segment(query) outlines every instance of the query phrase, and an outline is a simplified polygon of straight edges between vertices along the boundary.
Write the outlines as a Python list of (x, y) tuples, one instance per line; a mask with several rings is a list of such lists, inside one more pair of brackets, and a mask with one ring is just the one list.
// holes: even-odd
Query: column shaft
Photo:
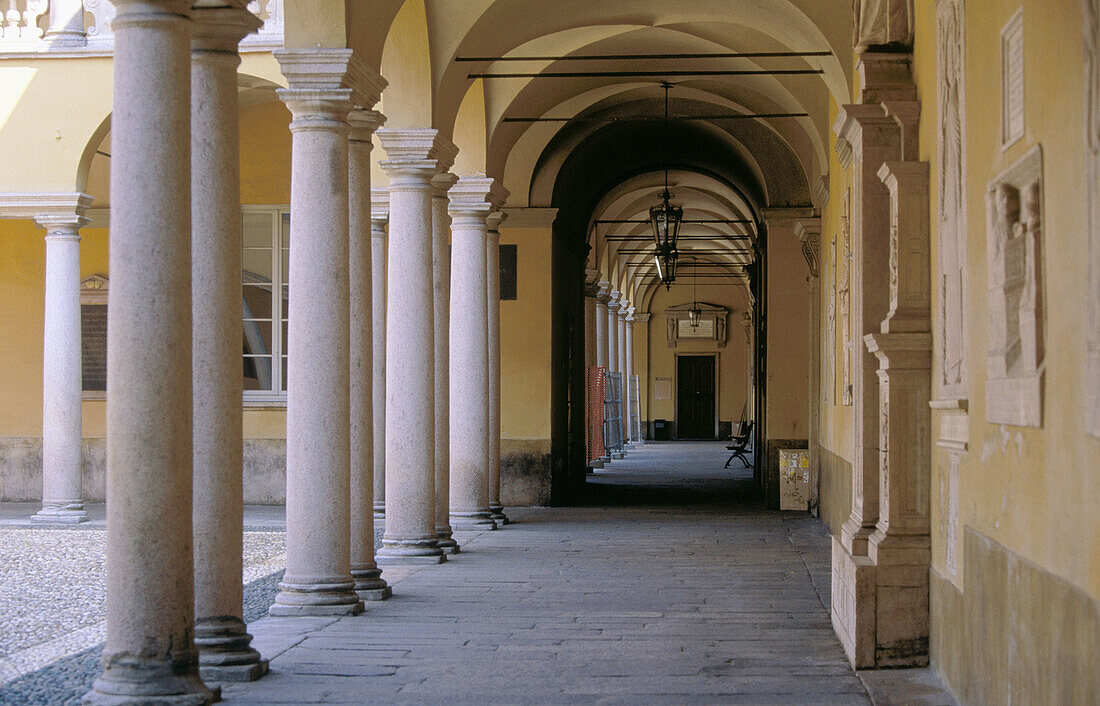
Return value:
[(282, 616), (355, 614), (363, 609), (350, 573), (350, 467), (348, 221), (348, 113), (351, 107), (351, 90), (344, 87), (352, 56), (349, 49), (280, 50), (276, 54), (290, 87), (278, 93), (291, 112), (292, 153), (287, 408), (287, 568), (270, 615)]
[(238, 41), (261, 23), (244, 9), (195, 9), (191, 47), (192, 285), (193, 462), (194, 466), (193, 511), (195, 566), (195, 639), (200, 651), (200, 668), (203, 678), (212, 681), (254, 680), (266, 672), (267, 664), (251, 646), (242, 616), (243, 524), (242, 376), (241, 269), (242, 245), (239, 173), (238, 93), (237, 89)]
[(372, 276), (372, 238), (371, 169), (372, 135), (385, 119), (380, 113), (357, 108), (349, 116), (351, 128), (349, 143), (349, 237), (350, 347), (350, 407), (351, 571), (357, 595), (364, 600), (385, 600), (393, 593), (375, 562), (375, 534), (373, 384), (374, 378)]
[(487, 219), (486, 258), (488, 355), (488, 392), (489, 432), (488, 443), (489, 505), (490, 513), (498, 527), (509, 523), (500, 499), (501, 481), (501, 362), (500, 339), (500, 272), (499, 255), (500, 241), (499, 226), (504, 218), (503, 212), (496, 212)]
[(102, 663), (105, 669), (84, 699), (90, 703), (139, 703), (208, 704), (216, 697), (198, 677), (198, 656), (194, 641), (194, 592), (192, 538), (192, 444), (190, 202), (190, 2), (116, 1), (112, 130), (110, 287), (109, 296), (107, 422), (107, 631)]
[(457, 149), (445, 143), (435, 130), (383, 130), (378, 133), (388, 158), (381, 164), (389, 176), (389, 223), (386, 374), (386, 523), (382, 549), (376, 554), (379, 564), (416, 563), (438, 563), (446, 559), (437, 542), (435, 524), (435, 398), (434, 295), (433, 291), (431, 177), (449, 168)]
[(43, 362), (42, 508), (32, 519), (38, 522), (80, 523), (88, 519), (83, 504), (81, 483), (82, 399), (80, 280), (80, 239), (78, 228), (87, 221), (81, 216), (90, 198), (81, 195), (79, 204), (72, 214), (39, 218), (38, 222), (46, 228), (45, 308)]
[[(633, 312), (635, 308), (631, 307), (629, 316), (624, 319), (625, 325), (624, 351), (626, 391), (635, 390), (635, 395), (639, 394), (633, 379), (635, 373), (634, 368), (634, 344), (633, 331), (634, 325)], [(630, 401), (630, 395), (626, 393), (626, 407), (627, 413), (625, 423), (627, 434), (626, 439), (632, 443), (638, 441), (637, 431), (632, 421), (632, 415), (634, 408)]]
[(373, 400), (373, 452), (374, 512), (376, 520), (385, 520), (385, 490), (386, 368), (385, 364), (386, 348), (386, 225), (388, 218), (388, 192), (383, 188), (371, 190), (371, 271), (371, 293), (373, 332), (372, 346), (373, 368), (372, 390)]
[(487, 217), (493, 208), (490, 199), (494, 184), (492, 179), (482, 176), (462, 177), (449, 192), (452, 223), (452, 258), (450, 352), (450, 395), (451, 523), (457, 529), (491, 530), (497, 528), (489, 510), (489, 374), (487, 280)]
[(621, 400), (620, 406), (622, 437), (624, 444), (628, 443), (630, 437), (629, 430), (629, 383), (627, 363), (628, 355), (626, 341), (626, 319), (628, 305), (625, 301), (621, 303), (617, 318), (617, 328), (618, 338), (617, 342), (618, 362), (618, 370), (621, 375)]
[(435, 411), (435, 524), (438, 544), (446, 554), (460, 551), (450, 523), (449, 450), (449, 340), (451, 257), (450, 230), (447, 191), (458, 178), (454, 175), (445, 171), (432, 179), (432, 239), (434, 338)]

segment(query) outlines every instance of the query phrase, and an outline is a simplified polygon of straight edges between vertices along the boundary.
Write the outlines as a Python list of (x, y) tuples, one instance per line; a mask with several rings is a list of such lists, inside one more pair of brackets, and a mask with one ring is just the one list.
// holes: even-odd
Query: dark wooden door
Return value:
[(715, 358), (711, 356), (678, 356), (677, 361), (678, 375), (677, 436), (681, 439), (715, 439)]

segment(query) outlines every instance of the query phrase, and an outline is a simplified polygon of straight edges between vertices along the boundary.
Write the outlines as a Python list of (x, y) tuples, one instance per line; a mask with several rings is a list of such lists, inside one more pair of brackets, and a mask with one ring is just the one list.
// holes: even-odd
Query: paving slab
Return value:
[(721, 468), (726, 456), (721, 444), (646, 444), (588, 477), (591, 505), (566, 508), (509, 508), (512, 523), (498, 531), (455, 533), (463, 549), (443, 565), (386, 573), (395, 591), (391, 600), (371, 604), (361, 616), (339, 618), (295, 632), (286, 625), (296, 619), (260, 620), (249, 627), (262, 643), (269, 631), (295, 643), (273, 657), (270, 676), (255, 683), (223, 687), (225, 703), (415, 703), (470, 704), (812, 703), (831, 704), (906, 703), (907, 694), (930, 699), (925, 704), (953, 703), (927, 670), (915, 679), (870, 680), (851, 669), (831, 628), (828, 612), (830, 538), (821, 522), (804, 514), (765, 511), (746, 471)]

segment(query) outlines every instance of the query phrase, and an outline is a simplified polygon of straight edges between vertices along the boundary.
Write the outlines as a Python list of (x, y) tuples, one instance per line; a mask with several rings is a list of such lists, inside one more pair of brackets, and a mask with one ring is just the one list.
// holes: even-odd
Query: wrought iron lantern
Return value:
[(696, 289), (697, 280), (696, 275), (695, 258), (692, 259), (693, 291), (693, 304), (688, 313), (690, 327), (694, 330), (698, 329), (701, 319), (701, 311), (697, 302)]
[[(663, 82), (664, 94), (664, 105), (665, 133), (664, 144), (666, 151), (664, 177), (664, 188), (661, 195), (661, 203), (657, 206), (650, 208), (650, 222), (652, 227), (657, 255), (675, 253), (680, 228), (683, 216), (683, 207), (675, 206), (670, 202), (673, 195), (669, 190), (668, 177), (668, 166), (669, 160), (667, 152), (669, 142), (668, 129), (668, 123), (669, 105), (668, 94), (671, 84)], [(675, 260), (675, 256), (670, 259)]]
[(675, 280), (677, 267), (678, 253), (675, 249), (663, 252), (659, 251), (654, 255), (654, 262), (657, 269), (658, 278), (662, 284), (664, 284), (667, 290)]

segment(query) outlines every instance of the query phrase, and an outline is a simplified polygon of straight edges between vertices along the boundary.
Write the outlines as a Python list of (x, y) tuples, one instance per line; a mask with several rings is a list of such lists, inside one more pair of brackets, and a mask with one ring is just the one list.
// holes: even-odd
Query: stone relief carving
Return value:
[(964, 177), (965, 171), (963, 135), (964, 131), (964, 67), (963, 0), (939, 0), (937, 21), (940, 146), (939, 224), (940, 266), (939, 281), (941, 305), (939, 358), (940, 384), (944, 395), (956, 398), (966, 397), (966, 325), (967, 249)]
[(837, 304), (836, 300), (837, 292), (836, 288), (837, 258), (837, 239), (835, 235), (830, 242), (829, 268), (826, 270), (827, 280), (823, 289), (827, 297), (826, 306), (826, 335), (827, 349), (824, 362), (824, 379), (826, 383), (826, 401), (835, 404), (839, 400), (836, 391), (836, 322)]
[(811, 276), (816, 278), (819, 274), (819, 251), (820, 235), (816, 233), (810, 233), (802, 243), (802, 252), (808, 266)]
[(850, 306), (852, 256), (850, 242), (850, 223), (851, 195), (850, 189), (845, 191), (841, 216), (840, 243), (838, 258), (838, 274), (837, 295), (839, 315), (838, 327), (840, 335), (840, 364), (838, 368), (841, 405), (849, 406), (853, 405), (853, 394), (851, 373), (853, 348), (851, 333)]
[(911, 0), (854, 0), (854, 45), (857, 51), (906, 51), (912, 47), (913, 39), (913, 9)]
[(1088, 170), (1088, 195), (1089, 213), (1087, 254), (1088, 260), (1088, 320), (1086, 390), (1086, 428), (1089, 434), (1100, 438), (1100, 0), (1083, 0), (1086, 74), (1086, 139)]
[(1042, 238), (1041, 218), (1042, 204), (1042, 153), (1038, 145), (1016, 164), (991, 183), (987, 195), (988, 227), (989, 345), (987, 359), (987, 418), (990, 422), (1041, 427), (1041, 380), (1043, 367)]

